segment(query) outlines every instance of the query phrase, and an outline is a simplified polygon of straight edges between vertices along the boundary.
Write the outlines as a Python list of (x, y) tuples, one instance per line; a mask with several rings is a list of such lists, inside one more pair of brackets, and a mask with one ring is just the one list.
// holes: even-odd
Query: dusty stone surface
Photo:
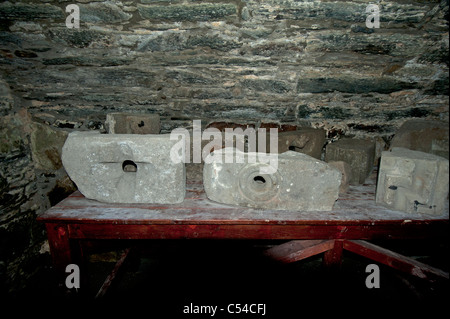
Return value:
[(449, 159), (449, 128), (448, 123), (439, 121), (418, 119), (407, 120), (398, 130), (391, 142), (391, 148), (398, 147), (407, 148), (413, 150), (434, 154)]
[(449, 160), (432, 154), (401, 148), (394, 148), (390, 151), (383, 152), (381, 158), (377, 188), (376, 193), (376, 203), (393, 209), (410, 213), (423, 213), (435, 215), (441, 214), (444, 210), (445, 204), (448, 200), (449, 182)]
[(254, 164), (248, 158), (256, 153), (240, 153), (243, 158), (243, 163), (225, 163), (226, 156), (238, 151), (233, 148), (226, 148), (213, 152), (205, 161), (203, 175), (204, 188), (208, 198), (214, 201), (226, 204), (267, 209), (304, 211), (330, 211), (338, 197), (339, 188), (341, 181), (341, 174), (338, 170), (323, 162), (305, 154), (289, 151), (278, 155), (278, 170), (272, 174), (261, 174), (260, 167), (269, 166), (258, 159)]
[(339, 193), (342, 194), (346, 193), (349, 187), (349, 183), (351, 179), (352, 175), (351, 166), (347, 163), (343, 161), (330, 161), (328, 164), (334, 167), (340, 171), (342, 175), (341, 184), (339, 188)]
[(342, 161), (346, 162), (351, 166), (352, 176), (350, 180), (350, 184), (363, 184), (367, 177), (369, 176), (373, 169), (374, 158), (375, 154), (375, 143), (368, 140), (344, 138), (334, 143), (328, 144), (326, 148), (325, 160), (328, 162), (333, 161)]
[(143, 114), (121, 113), (110, 113), (106, 115), (105, 127), (106, 126), (109, 134), (160, 134), (160, 116), (157, 114)]
[(76, 183), (80, 192), (88, 198), (94, 199), (105, 202), (118, 203), (160, 203), (164, 204), (179, 203), (183, 201), (185, 196), (185, 183), (186, 177), (184, 163), (173, 163), (170, 156), (170, 151), (175, 142), (171, 141), (169, 135), (108, 134), (99, 134), (95, 132), (74, 132), (69, 134), (63, 149), (62, 160), (64, 167), (72, 180)]
[[(278, 152), (283, 153), (290, 150), (306, 154), (315, 158), (321, 159), (322, 149), (325, 144), (326, 140), (326, 134), (325, 130), (320, 129), (308, 128), (299, 128), (298, 130), (278, 133)], [(269, 149), (269, 143), (266, 149)]]

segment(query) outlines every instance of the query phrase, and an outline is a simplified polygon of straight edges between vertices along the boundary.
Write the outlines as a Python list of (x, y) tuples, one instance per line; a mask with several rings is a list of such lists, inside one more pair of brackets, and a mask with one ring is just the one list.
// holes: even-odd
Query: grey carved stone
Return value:
[(351, 179), (352, 174), (350, 165), (346, 162), (342, 161), (330, 161), (328, 164), (334, 167), (340, 171), (342, 175), (341, 184), (339, 190), (339, 194), (343, 194), (347, 192), (349, 187), (349, 183)]
[[(321, 157), (323, 147), (326, 141), (326, 134), (325, 130), (320, 129), (308, 128), (300, 128), (295, 131), (290, 131), (278, 133), (278, 152), (283, 153), (290, 150), (306, 154), (315, 158), (320, 159)], [(267, 149), (269, 149), (269, 145), (267, 145)]]
[(185, 195), (185, 167), (183, 162), (175, 163), (171, 160), (170, 151), (176, 141), (170, 140), (170, 135), (106, 134), (100, 134), (96, 132), (74, 132), (69, 134), (62, 150), (62, 162), (69, 176), (76, 184), (81, 193), (88, 198), (104, 202), (117, 203), (154, 203), (169, 204), (183, 202)]
[(106, 118), (105, 125), (107, 129), (109, 134), (159, 134), (160, 130), (160, 116), (157, 114), (147, 114), (125, 113), (109, 113)]
[(408, 148), (409, 149), (433, 154), (447, 158), (449, 158), (449, 127), (447, 122), (421, 119), (413, 119), (411, 120), (405, 121), (396, 133), (391, 142), (391, 148), (396, 147)]
[(373, 166), (375, 154), (375, 143), (372, 141), (360, 139), (343, 138), (326, 146), (326, 151), (325, 158), (326, 162), (335, 161), (342, 161), (346, 162), (350, 165), (352, 172), (350, 182), (351, 185), (359, 184), (363, 184), (372, 171), (373, 170)]
[[(289, 151), (282, 154), (271, 154), (277, 156), (277, 169), (274, 173), (268, 174), (260, 170), (270, 167), (268, 161), (262, 160), (254, 153), (242, 153), (233, 148), (225, 148), (211, 153), (205, 160), (203, 175), (204, 188), (208, 198), (214, 201), (226, 204), (268, 209), (306, 211), (330, 211), (338, 197), (341, 180), (341, 173), (326, 163), (305, 154)], [(242, 163), (237, 162), (231, 163), (227, 162), (227, 156), (232, 156), (238, 152), (242, 158)]]
[(401, 148), (393, 148), (392, 150), (383, 152), (381, 158), (377, 188), (376, 193), (376, 203), (393, 209), (410, 213), (423, 213), (435, 215), (441, 214), (444, 210), (445, 204), (448, 200), (449, 182), (449, 161), (442, 157), (427, 153)]

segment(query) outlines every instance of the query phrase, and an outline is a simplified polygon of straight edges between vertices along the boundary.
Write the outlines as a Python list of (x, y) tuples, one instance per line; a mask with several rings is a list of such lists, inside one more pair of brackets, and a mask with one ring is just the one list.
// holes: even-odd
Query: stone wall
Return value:
[[(285, 0), (113, 0), (105, 1), (29, 0), (0, 2), (0, 286), (15, 290), (33, 273), (45, 235), (43, 228), (35, 223), (35, 216), (75, 189), (61, 166), (60, 149), (69, 130), (103, 130), (106, 113), (121, 111), (161, 114), (162, 133), (178, 126), (189, 127), (194, 119), (201, 119), (205, 125), (212, 121), (260, 124), (264, 122), (325, 128), (330, 140), (346, 136), (371, 137), (388, 144), (398, 127), (407, 119), (416, 117), (448, 120), (448, 1), (383, 1), (380, 5), (380, 29), (370, 29), (365, 26), (367, 1)], [(80, 28), (66, 28), (66, 6), (74, 2), (80, 6)]]

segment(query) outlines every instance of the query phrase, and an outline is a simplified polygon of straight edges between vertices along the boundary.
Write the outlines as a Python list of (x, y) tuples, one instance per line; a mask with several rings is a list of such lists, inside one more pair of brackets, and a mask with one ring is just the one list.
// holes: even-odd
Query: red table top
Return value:
[(88, 223), (137, 224), (149, 224), (154, 225), (163, 224), (176, 225), (191, 224), (266, 225), (270, 224), (283, 225), (298, 225), (302, 224), (317, 225), (362, 225), (401, 224), (414, 223), (418, 224), (438, 222), (448, 222), (449, 218), (448, 201), (446, 208), (442, 213), (435, 215), (415, 214), (391, 210), (375, 204), (375, 174), (371, 176), (365, 185), (350, 186), (347, 193), (339, 197), (332, 211), (316, 211), (312, 212), (256, 209), (226, 205), (214, 202), (207, 198), (201, 182), (187, 182), (185, 202), (178, 204), (116, 204), (104, 203), (85, 198), (81, 193), (77, 191), (38, 217), (41, 222)]

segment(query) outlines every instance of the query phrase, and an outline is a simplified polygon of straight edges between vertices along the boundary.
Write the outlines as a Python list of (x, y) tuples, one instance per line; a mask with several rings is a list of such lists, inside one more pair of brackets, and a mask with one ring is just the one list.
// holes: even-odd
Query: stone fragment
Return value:
[[(315, 158), (321, 159), (322, 149), (325, 144), (326, 138), (326, 134), (325, 130), (320, 129), (308, 128), (299, 128), (298, 130), (278, 133), (278, 152), (283, 153), (290, 150), (306, 154)], [(267, 143), (267, 151), (269, 148), (269, 139), (266, 139)]]
[(153, 135), (125, 134), (100, 134), (96, 132), (74, 132), (69, 135), (63, 148), (62, 162), (69, 176), (76, 184), (81, 193), (88, 198), (111, 203), (154, 203), (169, 204), (183, 202), (185, 194), (185, 168), (184, 163), (174, 163), (171, 158), (171, 150), (176, 141), (172, 141), (169, 134)]
[(105, 124), (110, 134), (159, 134), (160, 130), (160, 116), (157, 114), (144, 114), (122, 113), (109, 113), (107, 115)]
[(383, 152), (381, 158), (377, 188), (376, 193), (376, 203), (389, 208), (410, 213), (423, 213), (435, 215), (441, 214), (444, 210), (448, 200), (449, 182), (449, 161), (442, 157), (427, 153), (401, 148), (393, 148), (392, 150)]
[(438, 121), (419, 119), (406, 120), (396, 133), (391, 142), (391, 148), (398, 147), (407, 148), (413, 150), (434, 154), (449, 159), (449, 128), (448, 123)]
[(342, 175), (341, 184), (340, 183), (339, 193), (342, 194), (346, 193), (349, 187), (349, 183), (351, 179), (352, 174), (351, 170), (351, 166), (347, 163), (343, 161), (330, 161), (328, 164), (333, 167), (334, 167), (340, 171)]
[(373, 167), (375, 152), (375, 143), (372, 141), (359, 139), (343, 138), (334, 143), (328, 144), (326, 147), (326, 153), (325, 158), (326, 162), (335, 161), (342, 161), (346, 162), (351, 166), (352, 172), (352, 176), (350, 180), (350, 184), (363, 184), (372, 171)]
[(60, 130), (56, 130), (47, 125), (34, 122), (31, 126), (32, 130), (30, 137), (31, 145), (32, 157), (35, 164), (38, 169), (51, 170), (56, 170), (62, 167), (61, 156), (62, 152), (62, 148), (68, 135), (68, 132)]
[[(226, 148), (212, 152), (205, 160), (203, 175), (203, 181), (206, 194), (210, 200), (226, 204), (258, 208), (281, 210), (310, 211), (330, 211), (338, 197), (339, 188), (341, 180), (341, 173), (326, 163), (304, 154), (290, 151), (280, 154), (272, 154), (273, 158), (277, 159), (277, 169), (274, 173), (261, 171), (270, 167), (274, 167), (273, 162), (254, 153), (244, 153), (232, 148)], [(227, 157), (235, 158), (233, 163)]]

